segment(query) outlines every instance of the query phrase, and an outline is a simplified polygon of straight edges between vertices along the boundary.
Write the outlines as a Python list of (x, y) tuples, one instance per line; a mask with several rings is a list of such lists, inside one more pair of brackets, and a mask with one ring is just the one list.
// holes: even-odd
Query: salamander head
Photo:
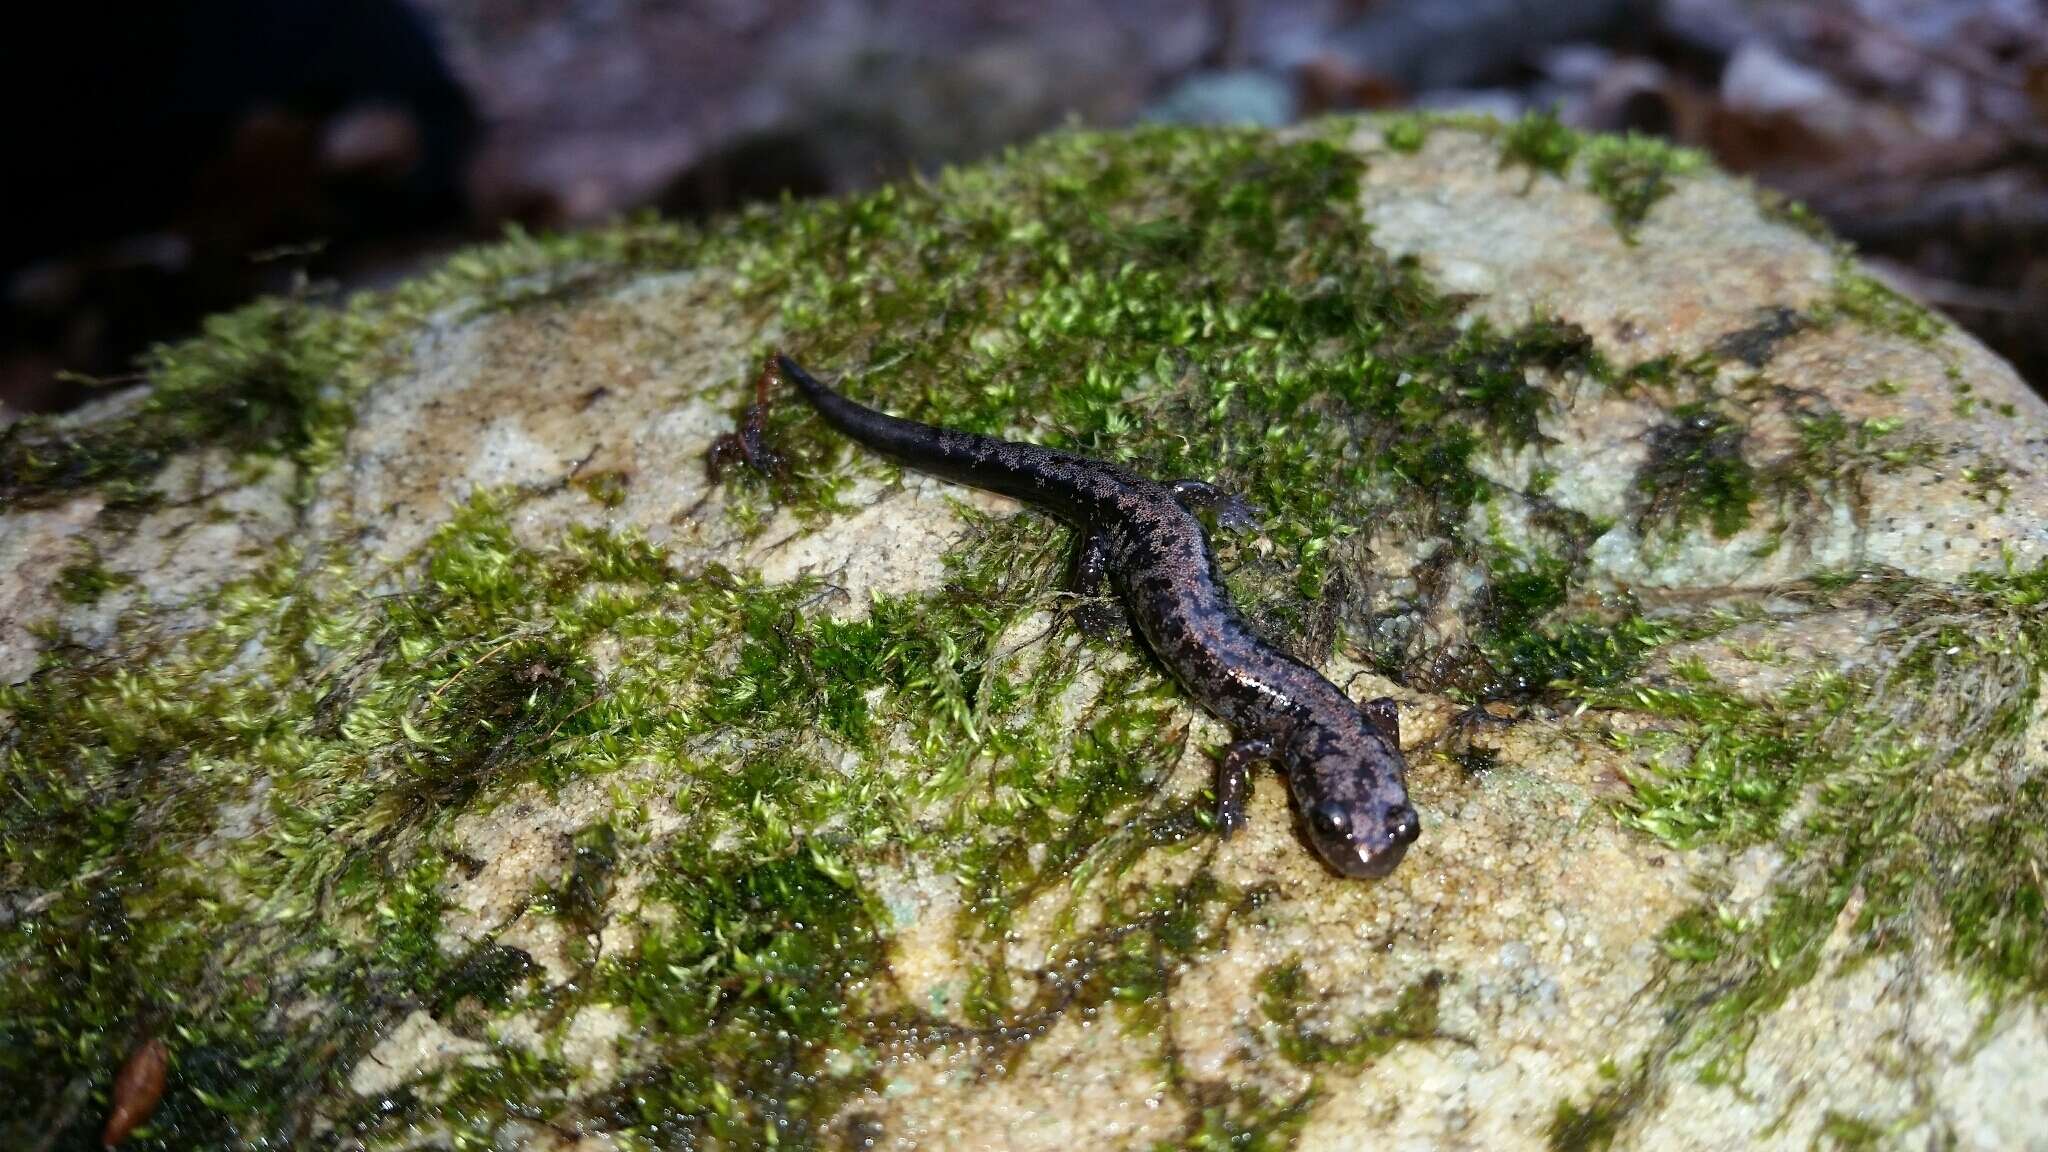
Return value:
[(1373, 701), (1356, 720), (1311, 725), (1284, 751), (1284, 763), (1308, 841), (1329, 867), (1348, 878), (1379, 878), (1391, 873), (1420, 833), (1420, 817), (1408, 799), (1405, 787), (1405, 764), (1400, 752), (1391, 701)]

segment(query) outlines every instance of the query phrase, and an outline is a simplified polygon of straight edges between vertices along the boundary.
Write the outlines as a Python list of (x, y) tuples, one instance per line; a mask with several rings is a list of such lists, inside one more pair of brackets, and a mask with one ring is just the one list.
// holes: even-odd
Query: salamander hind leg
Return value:
[(1208, 482), (1190, 479), (1172, 482), (1171, 489), (1177, 501), (1190, 512), (1213, 511), (1218, 527), (1229, 530), (1254, 530), (1260, 526), (1259, 518), (1251, 507), (1241, 499)]
[(1272, 759), (1275, 750), (1271, 742), (1262, 738), (1250, 738), (1236, 741), (1228, 747), (1218, 761), (1215, 780), (1216, 814), (1218, 825), (1226, 838), (1246, 823), (1245, 807), (1250, 791), (1250, 776), (1253, 766)]

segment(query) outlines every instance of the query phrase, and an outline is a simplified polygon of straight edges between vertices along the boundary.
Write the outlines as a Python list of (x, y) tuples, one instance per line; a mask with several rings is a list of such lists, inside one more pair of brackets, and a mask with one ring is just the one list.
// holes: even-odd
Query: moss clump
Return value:
[(1502, 167), (1520, 166), (1529, 168), (1531, 179), (1544, 172), (1563, 177), (1585, 141), (1578, 134), (1560, 122), (1553, 108), (1528, 115), (1503, 129), (1500, 141)]
[(1648, 655), (1686, 632), (1674, 622), (1649, 619), (1632, 612), (1614, 613), (1583, 613), (1546, 621), (1539, 627), (1490, 632), (1481, 647), (1487, 661), (1481, 689), (1473, 694), (1481, 698), (1516, 697), (1548, 692), (1571, 696), (1621, 683), (1634, 674)]
[(1382, 125), (1382, 138), (1387, 148), (1395, 153), (1409, 154), (1418, 153), (1427, 141), (1429, 123), (1426, 117), (1412, 114), (1390, 116)]
[(829, 1051), (856, 1047), (858, 990), (878, 969), (882, 942), (866, 900), (843, 863), (818, 850), (763, 860), (710, 858), (696, 845), (680, 846), (668, 856), (657, 895), (678, 916), (672, 928), (650, 930), (630, 960), (606, 964), (598, 977), (609, 1000), (634, 1005), (634, 1024), (655, 1037), (652, 1068), (583, 1103), (587, 1123), (664, 1144), (778, 1142), (802, 1147), (816, 1142), (838, 1095), (865, 1082), (858, 1074), (838, 1079), (823, 1068)]
[(1864, 1152), (1883, 1147), (1888, 1136), (1893, 1135), (1886, 1128), (1863, 1118), (1829, 1110), (1825, 1115), (1814, 1140), (1814, 1147), (1839, 1152)]
[(1699, 170), (1706, 162), (1703, 155), (1656, 138), (1630, 134), (1625, 137), (1602, 136), (1591, 139), (1582, 150), (1584, 170), (1591, 190), (1607, 203), (1616, 227), (1630, 244), (1653, 206), (1673, 190), (1673, 177)]

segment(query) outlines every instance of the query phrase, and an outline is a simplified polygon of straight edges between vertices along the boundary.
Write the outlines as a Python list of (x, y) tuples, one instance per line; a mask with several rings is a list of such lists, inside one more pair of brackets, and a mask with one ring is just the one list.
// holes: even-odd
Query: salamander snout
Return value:
[(1312, 806), (1305, 815), (1309, 839), (1319, 855), (1336, 873), (1355, 878), (1376, 878), (1386, 876), (1399, 864), (1407, 849), (1421, 834), (1420, 818), (1415, 809), (1404, 800), (1393, 804), (1363, 803), (1348, 805), (1327, 801)]

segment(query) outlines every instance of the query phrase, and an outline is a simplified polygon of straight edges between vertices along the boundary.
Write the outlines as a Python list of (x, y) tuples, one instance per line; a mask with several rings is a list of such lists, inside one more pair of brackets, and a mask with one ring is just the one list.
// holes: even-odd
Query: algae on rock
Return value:
[[(0, 810), (0, 1082), (9, 1146), (84, 1147), (129, 1049), (160, 1036), (171, 1053), (170, 1089), (136, 1146), (927, 1147), (1348, 1147), (1385, 1139), (1491, 1147), (2010, 1146), (2048, 1139), (2048, 1108), (2023, 1070), (2048, 1053), (2048, 833), (2039, 689), (2048, 619), (2048, 488), (2025, 465), (2048, 414), (2003, 365), (1693, 156), (1641, 141), (1581, 140), (1554, 124), (1399, 118), (1272, 133), (1182, 129), (1055, 136), (984, 166), (846, 201), (757, 210), (699, 231), (648, 221), (566, 239), (517, 236), (383, 297), (264, 302), (156, 358), (150, 389), (60, 420), (14, 424), (0, 447), (6, 807)], [(1329, 877), (1294, 837), (1280, 790), (1260, 784), (1245, 833), (1221, 842), (1203, 796), (1223, 728), (1194, 711), (1129, 637), (1084, 635), (1061, 584), (1066, 532), (1036, 512), (885, 466), (786, 403), (771, 418), (791, 474), (708, 483), (703, 452), (746, 402), (751, 368), (782, 345), (866, 400), (933, 422), (1064, 446), (1159, 476), (1215, 479), (1262, 511), (1260, 530), (1216, 541), (1234, 594), (1255, 622), (1358, 694), (1398, 696), (1426, 835), (1396, 875), (1375, 885)]]

